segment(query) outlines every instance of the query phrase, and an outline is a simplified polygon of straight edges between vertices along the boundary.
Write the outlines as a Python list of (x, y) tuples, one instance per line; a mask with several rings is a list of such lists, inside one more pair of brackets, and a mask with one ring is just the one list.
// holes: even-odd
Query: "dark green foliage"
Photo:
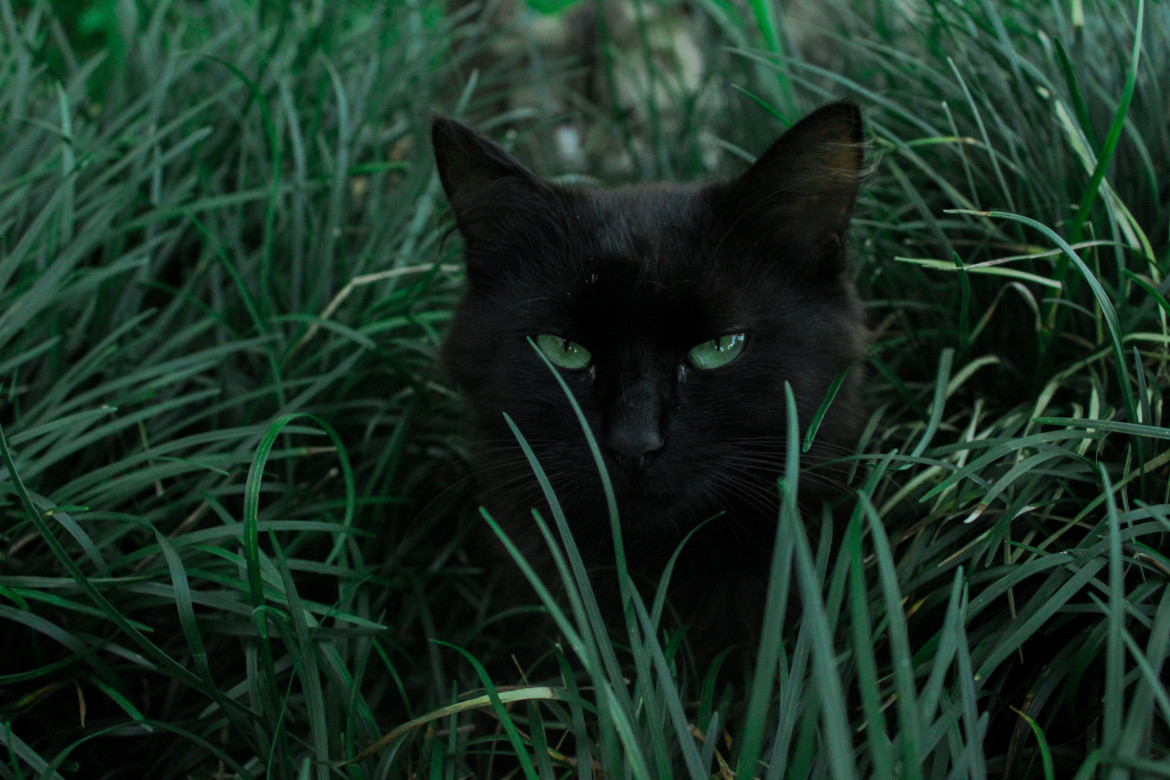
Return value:
[[(0, 777), (449, 777), (502, 775), (820, 777), (1167, 777), (1170, 752), (1170, 425), (1169, 421), (1170, 127), (1170, 6), (1163, 2), (1027, 3), (851, 3), (822, 8), (828, 32), (791, 27), (771, 3), (633, 3), (627, 31), (612, 17), (584, 51), (542, 50), (530, 15), (503, 21), (452, 3), (172, 3), (99, 5), (101, 43), (58, 6), (0, 3), (0, 634)], [(741, 675), (689, 665), (685, 637), (654, 637), (662, 599), (629, 589), (629, 636), (606, 637), (568, 538), (561, 572), (575, 612), (554, 615), (566, 639), (519, 690), (491, 630), (502, 604), (466, 541), (479, 527), (460, 450), (457, 407), (434, 358), (461, 276), (425, 137), (430, 108), (458, 115), (535, 152), (550, 175), (564, 169), (548, 140), (563, 120), (584, 129), (581, 167), (611, 179), (732, 171), (792, 119), (832, 96), (860, 100), (873, 141), (873, 169), (852, 230), (858, 284), (871, 306), (870, 419), (844, 509), (807, 527), (787, 494), (759, 665)], [(684, 29), (704, 62), (692, 81), (661, 65), (663, 31)], [(370, 757), (341, 768), (386, 733), (417, 718)], [(95, 73), (99, 46), (115, 53), (119, 67)], [(555, 512), (542, 508), (549, 539), (564, 535)]]

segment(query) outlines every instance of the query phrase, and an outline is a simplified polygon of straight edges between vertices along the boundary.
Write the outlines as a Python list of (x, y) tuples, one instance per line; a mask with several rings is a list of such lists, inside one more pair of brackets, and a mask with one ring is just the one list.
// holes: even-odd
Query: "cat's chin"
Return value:
[(623, 505), (638, 506), (643, 509), (655, 505), (666, 506), (679, 501), (679, 492), (671, 487), (668, 480), (648, 474), (643, 471), (632, 472), (628, 471), (610, 472), (619, 506)]
[(639, 489), (619, 492), (616, 497), (620, 516), (624, 527), (631, 528), (635, 527), (654, 532), (669, 530), (685, 532), (702, 520), (703, 508), (695, 506), (693, 502), (676, 491), (670, 491), (643, 486)]

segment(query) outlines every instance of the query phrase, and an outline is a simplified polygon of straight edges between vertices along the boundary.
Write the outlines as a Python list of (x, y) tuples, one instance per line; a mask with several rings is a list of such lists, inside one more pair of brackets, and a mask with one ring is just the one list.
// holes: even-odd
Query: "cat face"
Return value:
[[(805, 118), (774, 144), (747, 172), (732, 181), (703, 186), (656, 184), (606, 190), (560, 187), (539, 179), (491, 141), (452, 120), (435, 119), (434, 144), (441, 179), (465, 243), (468, 287), (444, 344), (444, 362), (470, 405), (487, 508), (506, 522), (544, 504), (536, 481), (503, 417), (506, 412), (532, 446), (572, 523), (583, 529), (607, 527), (602, 488), (578, 420), (538, 348), (568, 384), (603, 452), (625, 528), (634, 536), (686, 531), (720, 511), (740, 528), (775, 520), (787, 429), (783, 383), (793, 385), (802, 432), (837, 373), (848, 369), (863, 349), (864, 331), (859, 302), (846, 279), (842, 244), (862, 167), (860, 116), (853, 105), (832, 104)], [(859, 419), (853, 378), (846, 382), (820, 428), (816, 445), (803, 458), (802, 492), (820, 493), (835, 477), (806, 468), (847, 451), (855, 441)]]

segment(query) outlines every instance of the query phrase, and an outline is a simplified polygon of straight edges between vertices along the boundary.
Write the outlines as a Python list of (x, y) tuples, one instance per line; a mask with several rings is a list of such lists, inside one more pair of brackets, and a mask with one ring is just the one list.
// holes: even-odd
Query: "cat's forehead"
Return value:
[(698, 189), (694, 186), (660, 183), (647, 185), (637, 185), (589, 193), (584, 210), (583, 225), (594, 255), (609, 259), (626, 259), (637, 264), (650, 263), (667, 255), (674, 255), (689, 247), (694, 250), (694, 242), (708, 221)]
[(567, 245), (562, 246), (561, 263), (546, 265), (539, 291), (525, 306), (540, 298), (546, 306), (545, 315), (558, 322), (567, 317), (563, 330), (578, 334), (586, 322), (589, 336), (609, 330), (627, 340), (631, 334), (644, 331), (688, 333), (692, 330), (707, 331), (747, 319), (753, 307), (743, 292), (744, 263), (729, 262), (718, 249), (713, 216), (701, 188), (687, 185), (654, 184), (580, 193), (571, 211), (573, 227)]
[(632, 186), (593, 193), (581, 212), (576, 246), (569, 249), (577, 270), (570, 281), (574, 298), (584, 292), (587, 300), (602, 299), (641, 309), (658, 304), (677, 304), (704, 289), (710, 297), (719, 274), (719, 263), (710, 240), (712, 219), (699, 188), (685, 185), (652, 184)]

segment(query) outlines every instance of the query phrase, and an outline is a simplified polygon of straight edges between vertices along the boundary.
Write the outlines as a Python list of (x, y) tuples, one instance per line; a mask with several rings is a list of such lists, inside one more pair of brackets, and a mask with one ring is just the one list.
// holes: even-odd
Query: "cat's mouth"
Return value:
[(684, 533), (711, 514), (706, 507), (697, 507), (692, 498), (679, 491), (668, 491), (645, 487), (617, 494), (619, 512), (623, 528), (634, 534), (659, 534), (666, 531), (669, 535), (661, 539), (668, 547), (674, 543), (668, 539), (675, 539), (674, 534)]
[(611, 452), (608, 465), (610, 477), (615, 483), (615, 489), (635, 497), (642, 498), (668, 497), (669, 493), (666, 488), (655, 456), (642, 456), (634, 458), (618, 455)]
[(620, 509), (643, 514), (669, 515), (684, 505), (684, 491), (680, 490), (676, 481), (669, 478), (656, 463), (641, 464), (631, 468), (620, 468), (611, 474)]

